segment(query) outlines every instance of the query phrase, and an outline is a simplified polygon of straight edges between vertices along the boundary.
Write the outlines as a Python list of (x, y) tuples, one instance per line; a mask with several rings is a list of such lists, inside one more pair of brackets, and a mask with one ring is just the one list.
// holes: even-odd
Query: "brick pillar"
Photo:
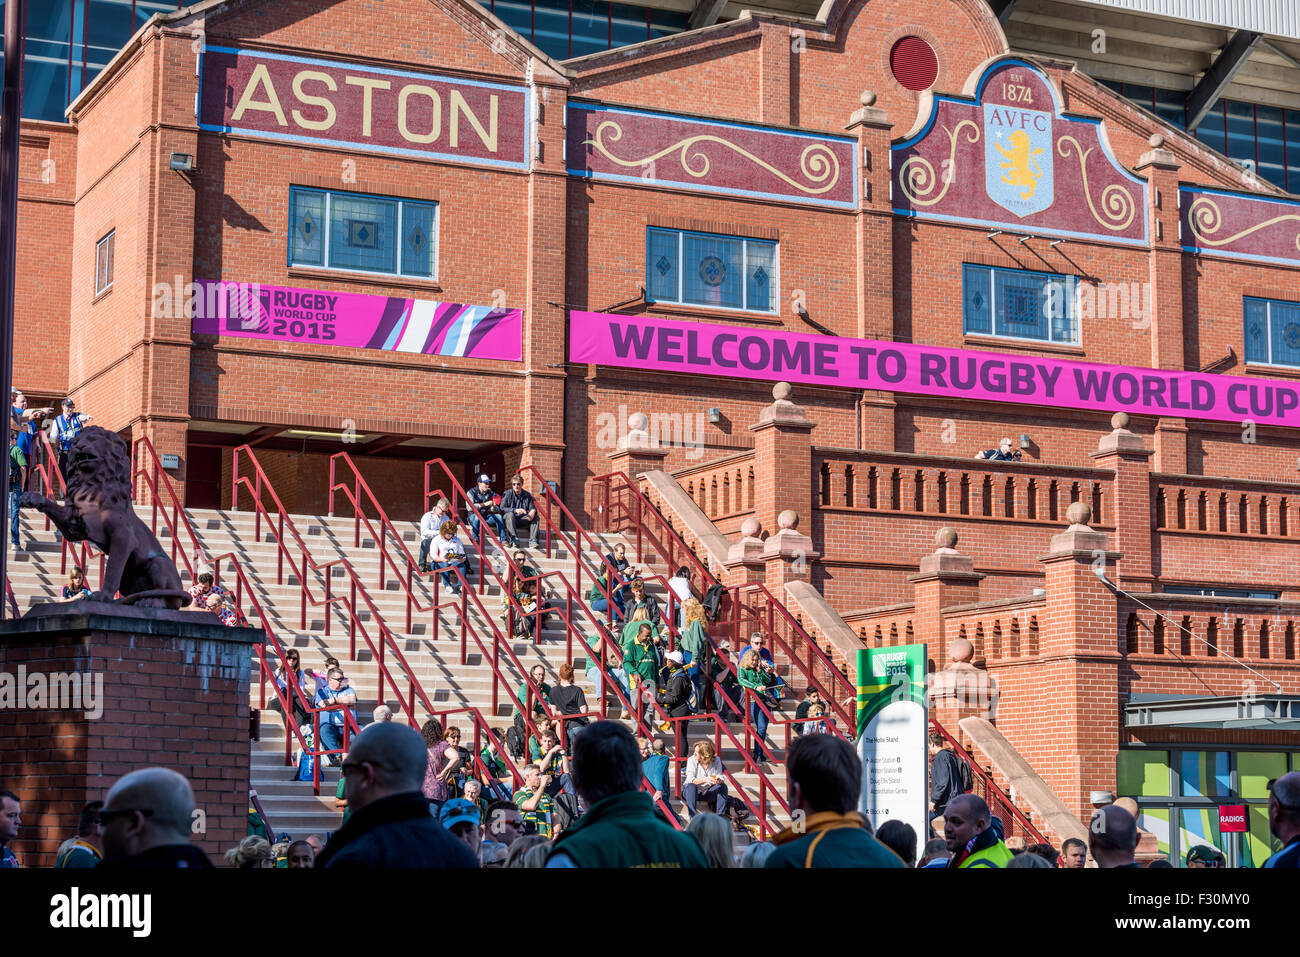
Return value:
[(791, 61), (793, 40), (789, 26), (764, 20), (761, 25), (760, 44), (760, 92), (759, 101), (761, 122), (786, 126), (791, 125)]
[(941, 662), (947, 660), (949, 640), (944, 631), (943, 608), (972, 603), (979, 601), (979, 582), (985, 576), (974, 571), (973, 559), (956, 551), (958, 536), (952, 528), (943, 527), (935, 535), (937, 550), (921, 560), (918, 574), (908, 577), (914, 588), (914, 617), (915, 640), (928, 644), (927, 655), (932, 661)]
[[(1130, 309), (1135, 329), (1148, 321), (1151, 340), (1151, 366), (1159, 369), (1182, 370), (1187, 367), (1184, 327), (1198, 322), (1198, 315), (1185, 316), (1183, 305), (1183, 255), (1179, 239), (1179, 164), (1174, 154), (1163, 148), (1165, 138), (1157, 132), (1149, 140), (1150, 150), (1141, 156), (1136, 169), (1148, 179), (1148, 222), (1150, 239), (1148, 287), (1143, 302), (1145, 310)], [(1155, 433), (1156, 470), (1164, 472), (1186, 473), (1186, 423), (1182, 418), (1160, 418)]]
[[(884, 110), (875, 107), (876, 97), (870, 90), (861, 94), (862, 107), (853, 113), (847, 130), (857, 136), (862, 169), (856, 227), (858, 276), (857, 335), (862, 338), (889, 340), (894, 339), (893, 264), (893, 217), (890, 200), (890, 145), (892, 126)], [(860, 448), (892, 451), (895, 447), (895, 402), (893, 393), (876, 390), (862, 390), (859, 406)]]
[(1092, 812), (1090, 791), (1116, 789), (1114, 752), (1120, 736), (1119, 670), (1121, 663), (1117, 598), (1093, 570), (1101, 567), (1110, 578), (1121, 554), (1109, 549), (1108, 536), (1089, 527), (1091, 508), (1084, 502), (1074, 502), (1066, 513), (1071, 526), (1053, 537), (1049, 553), (1040, 559), (1045, 569), (1046, 603), (1040, 634), (1040, 660), (1055, 662), (1050, 674), (1036, 689), (1044, 707), (1031, 726), (1014, 729), (1013, 743), (1065, 803), (1086, 823)]
[(972, 642), (964, 638), (954, 638), (948, 648), (949, 666), (929, 676), (928, 702), (932, 719), (957, 739), (968, 752), (973, 749), (969, 735), (960, 727), (960, 721), (968, 717), (978, 717), (996, 723), (997, 684), (985, 669), (975, 666), (972, 661), (975, 651)]
[[(103, 799), (110, 786), (125, 773), (147, 766), (168, 767), (185, 775), (194, 790), (197, 812), (193, 840), (213, 859), (246, 836), (250, 767), (249, 723), (250, 644), (265, 640), (261, 629), (228, 628), (191, 613), (150, 610), (135, 611), (120, 605), (87, 602), (74, 605), (40, 604), (21, 620), (0, 622), (0, 673), (14, 678), (16, 691), (28, 693), (20, 707), (0, 707), (0, 740), (7, 742), (4, 786), (20, 795), (24, 822), (14, 846), (24, 865), (51, 867), (59, 844), (76, 831), (80, 809), (86, 802)], [(71, 688), (65, 680), (51, 681), (51, 676), (77, 676), (78, 695), (60, 700), (31, 698), (34, 674), (44, 674), (47, 689)], [(17, 684), (20, 667), (26, 680)]]
[(779, 531), (767, 539), (760, 556), (765, 564), (765, 580), (768, 588), (775, 596), (783, 596), (785, 583), (792, 581), (808, 581), (811, 576), (812, 563), (819, 555), (813, 548), (813, 543), (810, 537), (798, 531), (799, 515), (792, 510), (784, 510), (778, 517)]
[(744, 520), (741, 526), (741, 538), (730, 545), (724, 568), (723, 577), (724, 583), (729, 587), (766, 581), (766, 566), (763, 558), (764, 542), (760, 537), (761, 527), (756, 519), (749, 517)]
[[(563, 160), (567, 81), (535, 59), (531, 65), (537, 98), (537, 142), (529, 175), (527, 227), (527, 285), (522, 303), (507, 302), (508, 306), (520, 305), (524, 311), (524, 440), (519, 467), (534, 466), (549, 480), (562, 484), (564, 441), (566, 311), (560, 304), (565, 301), (566, 174)], [(561, 495), (571, 508), (582, 506), (583, 488), (560, 488)]]
[(627, 434), (621, 438), (615, 451), (607, 454), (610, 461), (609, 471), (622, 471), (633, 481), (644, 472), (662, 469), (669, 450), (653, 443), (648, 431), (648, 419), (644, 413), (633, 413), (628, 420), (629, 429)]
[(777, 515), (785, 509), (806, 510), (814, 508), (810, 432), (816, 426), (790, 398), (792, 389), (789, 383), (779, 382), (773, 389), (774, 402), (763, 410), (757, 423), (749, 427), (754, 434), (755, 517), (763, 528), (778, 527)]
[(1141, 437), (1128, 430), (1130, 419), (1127, 413), (1119, 412), (1112, 416), (1113, 431), (1101, 438), (1097, 451), (1090, 454), (1100, 467), (1115, 470), (1114, 493), (1107, 507), (1115, 525), (1116, 546), (1124, 557), (1118, 569), (1119, 584), (1126, 589), (1147, 591), (1153, 586), (1152, 549), (1154, 516), (1150, 476), (1152, 452), (1145, 447)]
[[(141, 258), (140, 281), (117, 291), (138, 295), (141, 339), (137, 357), (129, 366), (141, 376), (127, 388), (118, 388), (105, 406), (124, 409), (129, 415), (121, 421), (96, 423), (118, 431), (129, 422), (133, 436), (148, 435), (159, 453), (178, 454), (181, 468), (168, 472), (182, 502), (186, 469), (186, 434), (190, 408), (192, 318), (185, 296), (173, 295), (161, 302), (155, 292), (164, 287), (176, 293), (193, 287), (195, 236), (200, 233), (195, 216), (196, 177), (203, 172), (184, 174), (169, 168), (173, 152), (202, 157), (193, 112), (194, 95), (198, 88), (192, 37), (160, 34), (159, 75), (184, 78), (185, 88), (168, 89), (168, 95), (153, 98), (150, 108), (152, 124), (142, 137), (141, 146), (147, 159), (139, 206), (132, 210), (142, 230), (142, 244), (149, 252)], [(102, 385), (88, 383), (82, 405), (94, 413)], [(139, 503), (149, 502), (147, 491), (140, 489)]]

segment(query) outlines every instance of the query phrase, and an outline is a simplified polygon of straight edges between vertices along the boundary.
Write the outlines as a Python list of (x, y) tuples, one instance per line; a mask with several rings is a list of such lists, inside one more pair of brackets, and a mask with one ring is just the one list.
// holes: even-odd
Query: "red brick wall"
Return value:
[(157, 622), (144, 629), (109, 632), (81, 627), (68, 630), (36, 633), (30, 628), (8, 626), (5, 641), (0, 643), (0, 671), (16, 676), (21, 665), (30, 673), (89, 673), (102, 679), (102, 716), (92, 720), (81, 711), (0, 709), (0, 734), (8, 744), (2, 786), (21, 796), (24, 824), (15, 846), (26, 866), (52, 866), (59, 843), (75, 834), (81, 806), (92, 800), (102, 800), (116, 779), (141, 767), (162, 766), (178, 771), (190, 781), (206, 832), (194, 834), (194, 842), (214, 859), (246, 835), (249, 777), (248, 705), (249, 695), (249, 651), (247, 643), (232, 640), (227, 629), (207, 625), (205, 633), (186, 637), (170, 622)]

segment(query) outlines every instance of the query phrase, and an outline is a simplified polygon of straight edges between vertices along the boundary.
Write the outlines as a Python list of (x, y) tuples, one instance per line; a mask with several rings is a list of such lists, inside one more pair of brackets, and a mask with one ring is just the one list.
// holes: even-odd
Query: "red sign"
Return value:
[(427, 158), (522, 169), (528, 165), (528, 91), (524, 87), (238, 49), (210, 47), (203, 53), (199, 128), (295, 142), (339, 146)]
[(1224, 833), (1244, 833), (1248, 831), (1245, 805), (1220, 805), (1219, 810), (1219, 821), (1220, 831)]

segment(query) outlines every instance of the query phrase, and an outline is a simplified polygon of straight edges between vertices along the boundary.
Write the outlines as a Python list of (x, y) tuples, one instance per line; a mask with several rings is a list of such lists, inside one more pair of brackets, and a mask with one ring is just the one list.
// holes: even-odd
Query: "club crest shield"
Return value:
[(1052, 114), (1008, 105), (984, 104), (985, 175), (986, 192), (993, 201), (1021, 218), (1051, 207), (1054, 200)]

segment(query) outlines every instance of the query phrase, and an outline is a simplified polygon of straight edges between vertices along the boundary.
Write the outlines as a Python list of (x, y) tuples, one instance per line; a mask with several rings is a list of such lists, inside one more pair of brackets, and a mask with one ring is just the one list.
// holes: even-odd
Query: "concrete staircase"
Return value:
[[(492, 669), (471, 638), (466, 663), (461, 664), (459, 608), (443, 590), (435, 641), (432, 613), (416, 614), (407, 632), (405, 594), (390, 575), (385, 588), (378, 587), (380, 554), (375, 542), (367, 537), (355, 548), (353, 519), (294, 514), (293, 522), (318, 565), (346, 556), (361, 579), (435, 708), (475, 707), (498, 729), (509, 725), (510, 704), (502, 691), (495, 714), (491, 706)], [(260, 537), (254, 534), (254, 513), (195, 509), (187, 513), (206, 554), (235, 553), (282, 646), (298, 648), (304, 669), (322, 670), (325, 656), (338, 657), (358, 693), (358, 719), (364, 728), (378, 702), (379, 667), (358, 634), (356, 658), (351, 657), (346, 610), (332, 610), (331, 635), (325, 636), (325, 607), (308, 605), (305, 629), (300, 618), (301, 590), (286, 561), (284, 584), (276, 583), (277, 551), (273, 534), (263, 522)], [(313, 794), (310, 782), (294, 781), (294, 769), (284, 763), (286, 733), (277, 710), (262, 711), (260, 740), (250, 743), (251, 780), (273, 829), (299, 836), (337, 829), (342, 813), (333, 807), (338, 768), (324, 768), (320, 795)], [(21, 521), (21, 548), (11, 560), (8, 571), (20, 608), (56, 598), (65, 579), (59, 572), (59, 545), (39, 514), (24, 510)], [(551, 615), (537, 640), (510, 640), (510, 647), (524, 669), (542, 663), (552, 684), (558, 667), (567, 659), (563, 625)], [(720, 757), (759, 807), (758, 775), (744, 773), (744, 758), (724, 739)], [(529, 558), (543, 573), (561, 569), (572, 577), (573, 557), (560, 550), (548, 558), (533, 550)], [(767, 765), (769, 780), (785, 794), (783, 731), (768, 736), (779, 763)], [(591, 707), (596, 708), (595, 690), (584, 677), (586, 652), (575, 643), (573, 664)], [(502, 605), (500, 588), (491, 583), (480, 595), (485, 610), (495, 616)], [(473, 728), (466, 715), (452, 716), (445, 723), (461, 727), (465, 747), (473, 743)], [(250, 693), (252, 708), (261, 706), (259, 666), (254, 657)], [(413, 555), (419, 543), (416, 523), (397, 524)], [(408, 685), (398, 663), (388, 654), (384, 659), (404, 696)], [(325, 595), (325, 575), (313, 570), (308, 580), (314, 597)], [(400, 720), (407, 721), (406, 708), (389, 687), (385, 698)], [(424, 579), (414, 586), (424, 605), (432, 604), (432, 580)], [(514, 689), (524, 678), (503, 654), (501, 663)], [(332, 594), (346, 594), (346, 573), (334, 567)], [(480, 612), (471, 605), (469, 615), (483, 637), (490, 632)], [(784, 826), (774, 801), (767, 817), (773, 827)], [(619, 536), (596, 536), (603, 552), (612, 548)], [(235, 577), (224, 563), (218, 579), (233, 587)], [(86, 571), (93, 588), (99, 574), (97, 561)], [(417, 696), (416, 725), (427, 718)], [(594, 645), (595, 631), (584, 621), (584, 635)], [(730, 732), (743, 742), (743, 727), (733, 723)], [(561, 600), (553, 589), (543, 589), (551, 603)], [(150, 522), (149, 508), (138, 508), (141, 518)], [(363, 609), (358, 617), (369, 624), (372, 615)], [(242, 606), (254, 625), (251, 602)], [(478, 557), (467, 541), (472, 567)], [(164, 548), (171, 546), (162, 527)], [(488, 557), (500, 559), (493, 546)], [(671, 751), (672, 734), (664, 736)]]

